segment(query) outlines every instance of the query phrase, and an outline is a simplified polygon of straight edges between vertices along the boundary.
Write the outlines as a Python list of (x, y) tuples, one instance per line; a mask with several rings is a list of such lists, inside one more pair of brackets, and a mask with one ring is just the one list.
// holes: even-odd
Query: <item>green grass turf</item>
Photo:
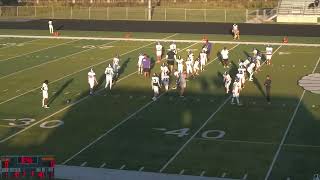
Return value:
[[(146, 42), (101, 41), (85, 40), (74, 41), (66, 40), (47, 40), (43, 39), (31, 42), (27, 45), (7, 47), (8, 53), (0, 48), (0, 59), (13, 58), (0, 63), (1, 76), (0, 99), (0, 140), (26, 127), (8, 127), (8, 121), (1, 120), (7, 118), (33, 118), (32, 126), (20, 134), (0, 144), (1, 154), (52, 154), (57, 157), (58, 163), (62, 163), (106, 131), (112, 128), (148, 103), (150, 104), (93, 145), (69, 161), (66, 165), (80, 165), (85, 161), (89, 167), (99, 167), (103, 162), (107, 164), (106, 168), (119, 168), (126, 164), (125, 169), (137, 170), (144, 166), (144, 171), (158, 172), (161, 168), (165, 173), (178, 173), (184, 169), (184, 174), (199, 175), (204, 172), (204, 176), (225, 176), (231, 178), (241, 178), (247, 175), (247, 179), (264, 179), (273, 158), (302, 93), (302, 89), (297, 85), (297, 81), (304, 75), (311, 73), (319, 57), (319, 48), (295, 47), (281, 47), (273, 58), (273, 66), (264, 66), (261, 72), (255, 75), (255, 82), (248, 82), (240, 97), (243, 106), (239, 107), (230, 105), (229, 101), (218, 110), (228, 97), (224, 93), (221, 75), (225, 71), (218, 60), (211, 62), (200, 76), (189, 80), (185, 98), (179, 98), (174, 90), (163, 96), (156, 102), (150, 103), (152, 94), (150, 80), (136, 74), (136, 65), (139, 52), (148, 53), (154, 59), (154, 43)], [(312, 108), (313, 104), (319, 104), (319, 95), (306, 92), (287, 138), (273, 169), (270, 179), (282, 179), (289, 177), (296, 179), (310, 179), (319, 168), (319, 143), (317, 139), (320, 113), (318, 108)], [(100, 83), (99, 89), (104, 87), (104, 69), (116, 53), (121, 54), (121, 62), (122, 72), (119, 80), (112, 91), (100, 91), (96, 96), (88, 97), (87, 72), (93, 64)], [(231, 66), (230, 70), (233, 75), (239, 58), (243, 58), (255, 47), (263, 51), (265, 46), (241, 45), (230, 51)], [(39, 87), (44, 79), (49, 79), (50, 110), (41, 109), (41, 95)], [(273, 80), (271, 105), (266, 104), (263, 94), (263, 82), (266, 74), (270, 74)], [(56, 128), (48, 129), (40, 128), (39, 124), (53, 120), (62, 120), (64, 124)], [(225, 132), (225, 136), (220, 139), (205, 138), (204, 133), (210, 130), (220, 130)], [(231, 49), (234, 45), (216, 44), (211, 55), (211, 59), (215, 58), (218, 51), (225, 46)], [(9, 42), (24, 43), (29, 39), (0, 38), (0, 44)], [(201, 44), (177, 43), (179, 48), (200, 49)], [(184, 128), (188, 133), (179, 136), (164, 132)], [(188, 141), (215, 111), (217, 112), (192, 140)], [(154, 34), (148, 33), (145, 37), (165, 38), (171, 34)], [(166, 164), (187, 141), (188, 143), (170, 164)], [(200, 37), (200, 35), (184, 35), (178, 34), (177, 37), (190, 39)], [(109, 43), (107, 48), (97, 48), (87, 49), (82, 46), (94, 45), (96, 47)], [(81, 102), (69, 108), (66, 100), (71, 98), (72, 103), (84, 98)], [(156, 64), (152, 72), (159, 72), (159, 64)], [(68, 41), (69, 44), (51, 47)], [(185, 57), (187, 52), (183, 50), (180, 54)], [(165, 127), (165, 131), (152, 129)], [(291, 52), (280, 56), (279, 52)], [(41, 51), (22, 55), (37, 50)], [(144, 37), (142, 33), (136, 36)], [(163, 45), (168, 48), (168, 42)], [(214, 136), (214, 132), (207, 135)], [(319, 66), (315, 72), (320, 71)]]
[[(106, 31), (108, 32), (102, 31), (78, 31), (60, 30), (61, 36), (97, 37), (122, 38), (127, 37), (128, 33), (129, 33), (131, 38), (145, 38), (158, 39), (164, 36), (168, 36), (171, 34), (165, 33), (156, 33), (136, 32), (112, 32)], [(190, 40), (201, 40), (206, 36), (209, 40), (218, 41), (228, 41), (232, 40), (232, 35), (208, 34), (189, 34), (179, 33), (171, 39)], [(244, 42), (248, 41), (257, 42), (267, 42), (265, 43), (274, 42), (278, 42), (276, 43), (282, 42), (283, 36), (267, 36), (245, 35), (241, 35), (241, 40), (238, 40)], [(0, 34), (3, 35), (40, 35), (45, 36), (49, 35), (48, 30), (24, 30), (0, 29)], [(320, 44), (320, 37), (303, 37), (289, 36), (289, 43), (303, 43)]]

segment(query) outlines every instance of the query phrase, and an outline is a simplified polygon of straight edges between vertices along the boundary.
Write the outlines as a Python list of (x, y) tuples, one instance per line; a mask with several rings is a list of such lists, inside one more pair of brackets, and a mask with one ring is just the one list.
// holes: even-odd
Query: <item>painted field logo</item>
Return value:
[(306, 76), (304, 76), (300, 81), (299, 79), (298, 84), (306, 90), (316, 94), (320, 94), (320, 73), (313, 73), (315, 74), (310, 74)]

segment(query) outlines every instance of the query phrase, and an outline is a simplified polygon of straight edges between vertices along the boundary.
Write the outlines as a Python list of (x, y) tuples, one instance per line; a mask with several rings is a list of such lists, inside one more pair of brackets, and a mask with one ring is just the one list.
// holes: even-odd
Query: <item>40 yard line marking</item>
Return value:
[[(270, 176), (273, 169), (275, 163), (279, 155), (283, 145), (291, 128), (293, 121), (298, 111), (302, 101), (305, 94), (306, 90), (304, 90), (295, 109), (293, 114), (291, 118), (284, 134), (281, 141), (279, 146), (274, 156), (271, 164), (265, 177), (265, 180), (268, 180)], [(316, 73), (315, 72), (320, 61), (320, 57), (319, 57), (317, 62), (312, 72), (312, 73)]]
[[(223, 107), (231, 98), (233, 96), (229, 96), (217, 109), (216, 111), (212, 113), (209, 117), (195, 133), (181, 146), (178, 150), (163, 166), (159, 171), (159, 172), (163, 172), (171, 163), (172, 161), (176, 159), (176, 158), (184, 149), (196, 136), (208, 123)], [(274, 52), (273, 54), (274, 54), (283, 46), (279, 46)], [(215, 61), (217, 59), (216, 57)]]
[(56, 45), (40, 49), (36, 50), (37, 51), (33, 51), (26, 53), (22, 54), (12, 57), (4, 59), (0, 59), (0, 62), (2, 62), (10, 60), (15, 58), (20, 57), (34, 53), (49, 49), (63, 45), (71, 43), (78, 41), (80, 40), (71, 40), (73, 41), (63, 42), (65, 43), (60, 43)]
[[(48, 116), (21, 130), (7, 137), (0, 140), (0, 144), (1, 143), (5, 142), (14, 137), (20, 134), (38, 124), (59, 113), (81, 102), (85, 100), (90, 97), (89, 95), (63, 108)], [(96, 64), (80, 70), (58, 79), (52, 82), (55, 82), (60, 80), (64, 78), (87, 69), (90, 67), (94, 66), (99, 65), (113, 59), (114, 58), (111, 58), (104, 61), (97, 63)], [(149, 44), (142, 46), (133, 50), (131, 50), (125, 53), (121, 54), (121, 56), (125, 55), (143, 48), (152, 44), (154, 43), (149, 43)], [(25, 93), (15, 97), (15, 98), (19, 97), (28, 93), (39, 89), (41, 87), (39, 87)], [(166, 37), (167, 38), (177, 35), (177, 32), (176, 34)], [(137, 73), (137, 71), (135, 71), (135, 72), (128, 75), (127, 76), (129, 76), (135, 73)], [(0, 105), (4, 103), (4, 102), (8, 102), (8, 100), (0, 103)], [(125, 77), (122, 78), (126, 78), (126, 76)], [(118, 80), (119, 81), (122, 79)], [(152, 100), (151, 103), (153, 102)], [(11, 99), (12, 101), (12, 98)]]
[[(112, 60), (114, 58), (110, 58), (108, 59), (95, 64), (91, 65), (79, 70), (67, 75), (57, 79), (53, 81), (50, 82), (53, 83), (54, 83), (59, 81), (63, 79), (78, 73), (84, 71), (84, 70), (88, 70), (90, 67), (100, 65), (104, 63)], [(36, 90), (39, 90), (40, 86), (38, 87), (37, 87), (19, 95), (13, 97), (4, 101), (0, 102), (0, 106), (1, 105), (5, 103), (9, 102), (15, 99), (27, 94)], [(125, 55), (138, 50), (153, 44), (154, 43), (150, 43), (148, 44), (135, 49), (129, 51), (120, 55), (121, 56)], [(178, 34), (179, 33), (175, 33), (175, 34), (169, 36), (163, 39), (166, 39), (174, 36)], [(0, 142), (1, 144), (1, 140)]]

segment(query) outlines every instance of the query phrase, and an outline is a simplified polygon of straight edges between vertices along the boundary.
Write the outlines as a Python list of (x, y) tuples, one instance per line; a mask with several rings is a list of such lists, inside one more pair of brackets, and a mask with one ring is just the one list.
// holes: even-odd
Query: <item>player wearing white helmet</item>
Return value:
[(143, 70), (142, 61), (144, 58), (144, 54), (140, 53), (138, 59), (138, 64), (137, 62), (138, 70), (138, 74), (143, 74)]
[(193, 71), (195, 75), (199, 75), (199, 71), (200, 67), (199, 69), (200, 60), (198, 57), (194, 63), (193, 67)]
[(180, 57), (182, 56), (178, 56), (176, 60), (177, 64), (177, 71), (180, 73), (184, 72), (183, 71), (183, 66), (184, 68), (183, 62), (184, 60)]
[(120, 64), (119, 66), (120, 58), (118, 54), (113, 58), (113, 66), (112, 66), (114, 73), (114, 77), (117, 78), (118, 78), (119, 74)]
[(229, 93), (229, 89), (231, 84), (232, 79), (228, 72), (225, 72), (223, 75), (224, 80), (224, 84), (226, 92), (227, 95)]
[(249, 74), (249, 81), (253, 81), (253, 77), (255, 65), (256, 64), (252, 62), (249, 66), (248, 65), (247, 71)]
[(200, 70), (203, 71), (204, 71), (204, 68), (207, 61), (207, 56), (206, 51), (202, 50), (202, 52), (200, 54)]
[(160, 68), (161, 72), (161, 79), (164, 75), (168, 75), (170, 71), (169, 70), (168, 66), (164, 63), (163, 63)]
[(157, 62), (160, 63), (162, 56), (163, 46), (159, 43), (161, 42), (157, 42), (156, 49)]
[(162, 76), (161, 80), (164, 87), (165, 87), (165, 89), (166, 93), (169, 89), (170, 78), (169, 75), (165, 74), (166, 75)]
[(251, 53), (253, 53), (253, 57), (256, 57), (258, 53), (258, 49), (257, 48), (253, 48), (253, 52)]
[(222, 51), (221, 49), (220, 55), (221, 53), (223, 64), (224, 64), (224, 68), (229, 68), (229, 51), (225, 46)]
[(151, 83), (152, 89), (154, 93), (154, 95), (153, 99), (158, 97), (159, 93), (159, 91), (161, 84), (160, 86), (160, 81), (158, 76), (155, 72), (154, 75), (152, 77)]
[(98, 81), (96, 79), (96, 75), (92, 68), (91, 69), (88, 73), (88, 80), (90, 92), (90, 95), (93, 95), (93, 91), (95, 84), (98, 84)]
[(258, 72), (256, 71), (260, 71), (261, 61), (262, 57), (260, 51), (257, 55), (255, 63), (256, 67), (255, 71)]
[(105, 87), (106, 89), (109, 85), (111, 91), (112, 85), (112, 84), (114, 73), (113, 69), (110, 64), (109, 64), (107, 68), (105, 70), (106, 79), (106, 83)]
[(188, 58), (189, 59), (185, 62), (186, 64), (186, 72), (189, 78), (190, 75), (192, 75), (193, 71), (193, 64), (192, 60)]
[(177, 47), (175, 43), (176, 42), (172, 42), (169, 47), (171, 51), (173, 51), (176, 55), (177, 53)]
[(190, 60), (193, 65), (194, 62), (194, 55), (192, 51), (190, 50), (186, 50), (188, 51), (188, 55), (187, 60)]
[(267, 65), (271, 65), (271, 60), (273, 52), (273, 48), (269, 45), (266, 47), (266, 61)]

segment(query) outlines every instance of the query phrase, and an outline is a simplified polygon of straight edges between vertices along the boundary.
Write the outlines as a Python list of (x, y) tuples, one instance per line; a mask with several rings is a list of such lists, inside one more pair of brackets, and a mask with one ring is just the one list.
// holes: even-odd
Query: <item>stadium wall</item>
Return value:
[[(230, 34), (231, 32), (232, 23), (213, 23), (191, 22), (182, 22), (144, 21), (120, 21), (86, 20), (66, 20), (60, 19), (58, 20), (54, 20), (54, 25), (55, 29), (62, 30), (98, 31), (109, 31), (132, 32), (151, 32), (174, 33), (220, 34)], [(238, 24), (242, 35), (259, 35), (282, 36), (293, 36), (316, 37), (320, 37), (320, 25), (300, 25), (278, 24), (255, 24), (241, 23), (243, 24)], [(46, 30), (48, 29), (48, 20), (42, 19), (44, 20), (8, 21), (0, 21), (0, 29), (23, 29)]]

